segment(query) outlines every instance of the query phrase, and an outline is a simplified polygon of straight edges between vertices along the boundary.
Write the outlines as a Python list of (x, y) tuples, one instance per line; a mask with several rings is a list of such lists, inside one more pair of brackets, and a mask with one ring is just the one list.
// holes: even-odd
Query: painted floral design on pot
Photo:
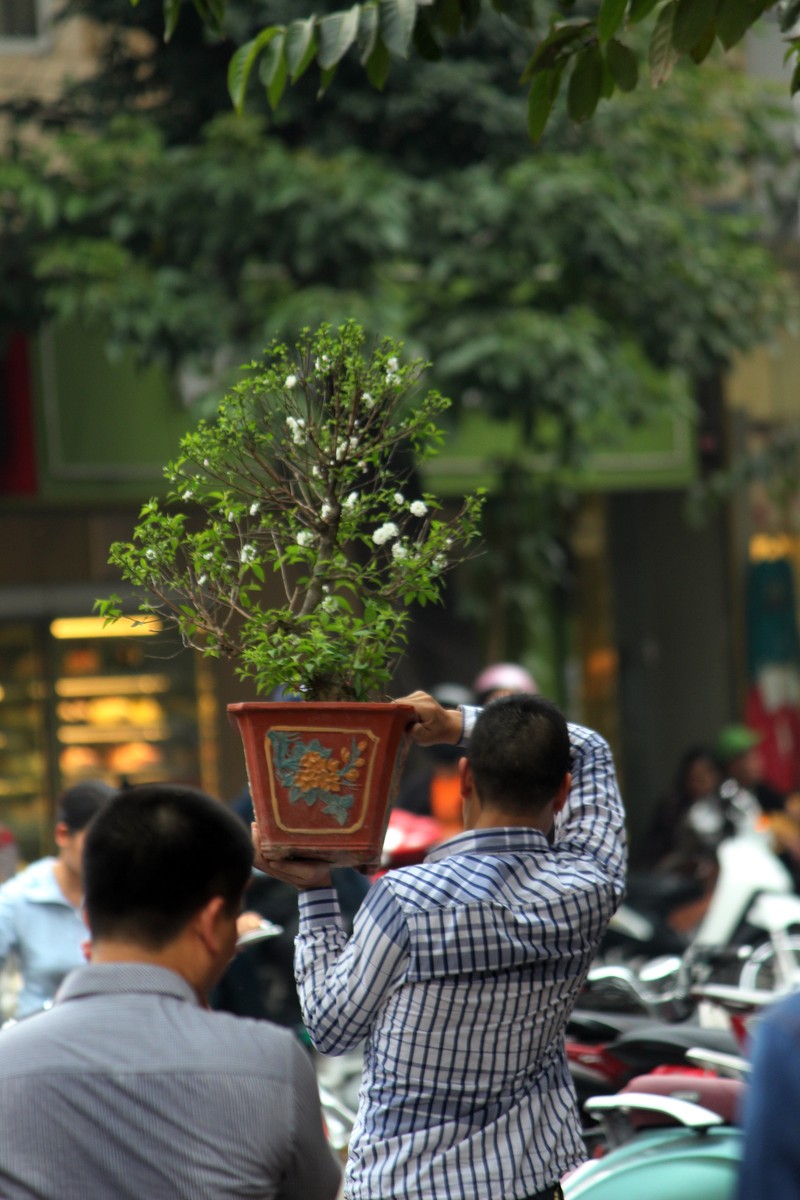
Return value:
[(325, 745), (316, 737), (308, 739), (299, 734), (285, 731), (271, 730), (267, 735), (272, 748), (272, 759), (277, 778), (287, 792), (291, 804), (302, 802), (310, 808), (317, 804), (341, 826), (345, 825), (352, 809), (362, 769), (365, 764), (364, 752), (367, 748), (365, 741), (350, 737), (349, 744), (342, 744), (336, 753), (333, 747)]

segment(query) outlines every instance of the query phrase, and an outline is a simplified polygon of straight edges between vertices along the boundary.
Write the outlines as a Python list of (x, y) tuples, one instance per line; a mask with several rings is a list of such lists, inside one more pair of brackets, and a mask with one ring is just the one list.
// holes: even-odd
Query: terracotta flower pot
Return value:
[(299, 702), (246, 702), (227, 705), (230, 720), (237, 725), (243, 740), (248, 777), (263, 854), (268, 858), (303, 857), (374, 869), (379, 865), (389, 815), (410, 741), (406, 732), (414, 717), (413, 707), (388, 703)]

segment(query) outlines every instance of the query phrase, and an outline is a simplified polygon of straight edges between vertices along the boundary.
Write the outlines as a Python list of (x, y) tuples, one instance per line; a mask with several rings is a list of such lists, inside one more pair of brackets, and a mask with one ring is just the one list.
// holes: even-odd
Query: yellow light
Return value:
[(148, 742), (166, 741), (169, 736), (168, 726), (161, 724), (142, 726), (129, 724), (112, 728), (105, 728), (94, 726), (61, 726), (57, 732), (58, 741), (67, 745), (83, 745), (88, 744), (129, 742), (133, 737)]
[(68, 678), (58, 679), (54, 684), (56, 694), (63, 697), (81, 697), (101, 695), (152, 694), (170, 691), (171, 683), (169, 677), (163, 674), (141, 675), (87, 676), (76, 678)]
[(55, 619), (50, 626), (50, 632), (55, 638), (65, 640), (70, 639), (151, 636), (161, 631), (162, 623), (153, 617), (129, 617), (125, 616), (107, 625), (103, 617), (80, 617)]

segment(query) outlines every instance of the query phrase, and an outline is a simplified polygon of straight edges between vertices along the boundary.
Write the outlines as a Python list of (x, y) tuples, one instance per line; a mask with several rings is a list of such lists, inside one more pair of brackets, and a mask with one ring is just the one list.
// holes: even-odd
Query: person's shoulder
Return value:
[(762, 1020), (763, 1024), (774, 1029), (779, 1029), (800, 1043), (800, 992), (794, 992), (785, 997), (767, 1011)]
[(0, 896), (8, 898), (13, 897), (23, 897), (33, 889), (37, 889), (46, 884), (50, 884), (53, 877), (53, 866), (55, 859), (51, 857), (46, 857), (35, 861), (13, 875), (0, 886)]
[(580, 751), (587, 749), (592, 749), (608, 751), (609, 747), (607, 740), (595, 730), (573, 722), (568, 722), (568, 729), (571, 746), (573, 750)]

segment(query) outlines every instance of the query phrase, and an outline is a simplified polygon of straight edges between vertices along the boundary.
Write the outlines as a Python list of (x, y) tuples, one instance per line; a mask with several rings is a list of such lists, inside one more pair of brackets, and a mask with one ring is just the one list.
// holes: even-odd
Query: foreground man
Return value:
[(204, 793), (170, 785), (147, 785), (120, 792), (90, 824), (84, 846), (85, 905), (92, 938), (91, 963), (69, 974), (57, 995), (55, 1008), (0, 1034), (0, 1196), (5, 1200), (295, 1200), (334, 1200), (341, 1175), (324, 1138), (316, 1082), (308, 1057), (289, 1032), (272, 1025), (207, 1011), (207, 996), (235, 951), (237, 913), (251, 872), (252, 850), (246, 830), (236, 816)]
[(435, 848), (424, 864), (391, 872), (374, 884), (357, 914), (353, 936), (347, 940), (326, 868), (318, 863), (262, 862), (263, 869), (301, 888), (296, 972), (306, 1024), (317, 1048), (339, 1054), (366, 1040), (364, 1079), (346, 1174), (345, 1195), (352, 1200), (550, 1200), (560, 1194), (559, 1179), (586, 1156), (563, 1044), (564, 1025), (608, 921), (622, 896), (625, 855), (623, 814), (609, 747), (595, 732), (567, 724), (555, 706), (538, 696), (514, 695), (492, 702), (474, 722), (476, 710), (447, 711), (422, 692), (403, 699), (417, 709), (414, 737), (422, 744), (455, 742), (472, 733), (460, 770), (466, 831)]

